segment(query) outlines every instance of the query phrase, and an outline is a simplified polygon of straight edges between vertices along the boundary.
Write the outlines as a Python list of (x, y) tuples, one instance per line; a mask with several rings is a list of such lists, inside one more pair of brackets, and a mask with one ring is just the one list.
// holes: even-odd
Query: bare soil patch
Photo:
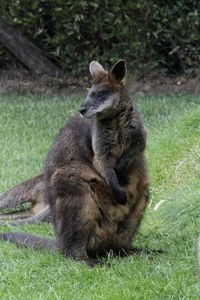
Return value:
[[(62, 95), (67, 95), (75, 93), (82, 93), (86, 91), (90, 84), (90, 80), (87, 76), (75, 77), (71, 76), (70, 74), (66, 74), (63, 78), (54, 78), (44, 75), (37, 75), (30, 72), (24, 69), (18, 69), (12, 70), (0, 70), (0, 94), (15, 93), (19, 94), (30, 93), (35, 93), (45, 95), (57, 94)], [(184, 76), (180, 76), (166, 77), (157, 75), (152, 77), (146, 78), (142, 78), (141, 80), (137, 80), (130, 76), (128, 77), (127, 82), (129, 89), (132, 94), (149, 95), (153, 94), (186, 93), (196, 95), (200, 94), (200, 77), (190, 78)]]

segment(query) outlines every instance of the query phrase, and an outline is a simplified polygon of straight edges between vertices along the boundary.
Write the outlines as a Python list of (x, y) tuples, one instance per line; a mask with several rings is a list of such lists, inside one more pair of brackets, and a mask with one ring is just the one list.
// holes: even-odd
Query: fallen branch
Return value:
[(33, 71), (38, 74), (47, 74), (50, 76), (57, 77), (61, 75), (62, 71), (46, 57), (42, 50), (37, 47), (31, 42), (26, 39), (23, 35), (4, 20), (0, 17), (0, 41), (5, 48), (11, 53), (24, 65), (29, 69)]

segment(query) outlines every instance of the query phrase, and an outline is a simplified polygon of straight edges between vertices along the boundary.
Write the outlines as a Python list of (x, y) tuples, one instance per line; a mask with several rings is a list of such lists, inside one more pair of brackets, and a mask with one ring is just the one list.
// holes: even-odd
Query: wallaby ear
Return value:
[(111, 74), (114, 79), (118, 81), (120, 81), (124, 79), (126, 75), (127, 71), (126, 63), (125, 60), (119, 60), (113, 67), (111, 71)]
[(105, 72), (105, 71), (101, 64), (96, 61), (92, 61), (89, 66), (89, 70), (91, 75), (93, 78), (93, 79), (97, 78), (100, 73)]

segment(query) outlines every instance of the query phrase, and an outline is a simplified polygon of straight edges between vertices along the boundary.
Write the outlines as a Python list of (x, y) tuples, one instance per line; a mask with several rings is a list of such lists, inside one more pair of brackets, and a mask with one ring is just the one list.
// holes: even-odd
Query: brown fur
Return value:
[[(49, 152), (44, 173), (45, 195), (51, 209), (52, 219), (57, 238), (56, 246), (65, 254), (79, 260), (83, 260), (93, 265), (93, 259), (100, 255), (104, 255), (109, 251), (132, 253), (134, 249), (132, 245), (132, 239), (141, 221), (149, 198), (148, 189), (148, 177), (144, 154), (146, 139), (146, 132), (140, 117), (127, 92), (122, 80), (125, 66), (124, 62), (119, 61), (109, 73), (102, 73), (102, 66), (98, 77), (99, 63), (93, 62), (91, 73), (95, 78), (94, 83), (85, 101), (82, 106), (81, 111), (85, 118), (78, 116), (69, 121), (56, 138)], [(28, 235), (24, 234), (20, 237), (20, 233), (7, 233), (3, 233), (0, 238), (24, 244)], [(35, 237), (28, 236), (29, 244), (49, 247), (49, 242), (39, 240)], [(99, 99), (98, 93), (108, 91), (106, 99)], [(87, 114), (92, 108), (94, 115), (93, 119), (87, 118)], [(55, 242), (52, 242), (52, 247), (55, 247)], [(117, 193), (121, 193), (120, 198)], [(98, 99), (96, 100), (95, 92)]]

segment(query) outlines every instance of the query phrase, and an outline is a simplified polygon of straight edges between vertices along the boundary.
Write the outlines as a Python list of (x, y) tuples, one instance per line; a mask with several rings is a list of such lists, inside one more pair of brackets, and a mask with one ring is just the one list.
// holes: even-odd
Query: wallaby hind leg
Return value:
[(23, 219), (30, 217), (33, 215), (30, 211), (31, 210), (25, 210), (27, 211), (11, 212), (3, 214), (0, 214), (0, 221), (6, 221)]
[(58, 246), (62, 253), (67, 256), (74, 258), (76, 260), (82, 260), (86, 262), (89, 266), (95, 265), (96, 261), (89, 257), (87, 253), (87, 246), (89, 230), (89, 216), (84, 213), (85, 201), (87, 201), (87, 196), (88, 188), (84, 182), (84, 180), (77, 175), (75, 169), (73, 170), (73, 174), (66, 174), (66, 170), (61, 169), (56, 171), (55, 175), (52, 175), (49, 181), (52, 187), (48, 190), (49, 194), (50, 206), (51, 204), (52, 219), (57, 235), (58, 242)]
[[(94, 260), (88, 256), (86, 248), (87, 246), (87, 239), (88, 235), (86, 221), (82, 219), (82, 214), (81, 201), (75, 196), (70, 198), (70, 204), (65, 208), (62, 207), (69, 201), (69, 198), (64, 198), (58, 197), (56, 200), (56, 205), (53, 218), (57, 234), (58, 242), (58, 246), (62, 253), (67, 256), (74, 258), (76, 260), (81, 260), (85, 261), (88, 265), (92, 266), (95, 265), (95, 260)], [(63, 203), (61, 206), (58, 204), (62, 202)]]
[(22, 183), (15, 186), (7, 191), (3, 193), (0, 193), (0, 210), (11, 208), (12, 209), (17, 207), (22, 204), (26, 202), (35, 203), (35, 199), (39, 200), (39, 199), (43, 200), (44, 198), (44, 175), (42, 174), (37, 176), (23, 182)]
[(14, 211), (3, 214), (0, 214), (0, 225), (19, 225), (37, 223), (44, 221), (49, 222), (51, 221), (51, 215), (49, 207), (49, 205), (44, 203), (44, 198), (43, 201), (33, 201), (32, 205), (30, 208), (18, 211), (19, 212)]
[(36, 214), (29, 215), (29, 217), (22, 219), (14, 220), (8, 221), (10, 220), (0, 221), (0, 226), (3, 225), (9, 225), (13, 226), (29, 224), (40, 223), (42, 221), (51, 222), (51, 213), (49, 207), (50, 206), (47, 206), (43, 208), (44, 209), (40, 211)]

